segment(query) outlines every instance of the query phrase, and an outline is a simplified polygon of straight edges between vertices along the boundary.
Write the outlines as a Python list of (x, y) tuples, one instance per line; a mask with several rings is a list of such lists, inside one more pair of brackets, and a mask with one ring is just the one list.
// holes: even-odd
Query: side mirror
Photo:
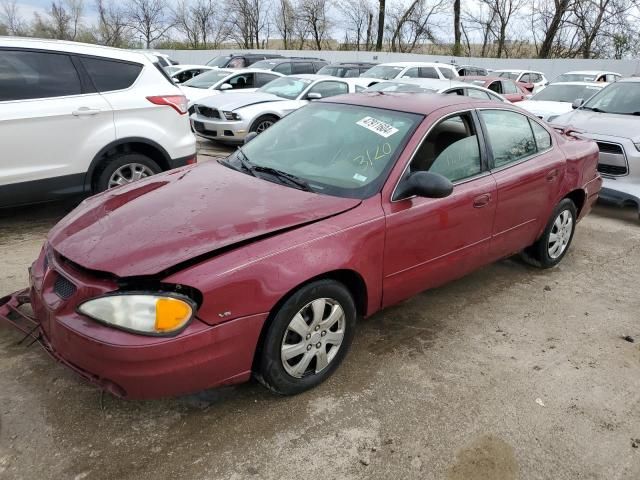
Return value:
[(244, 144), (246, 144), (255, 138), (258, 134), (258, 133), (254, 131), (255, 132), (250, 132), (245, 136), (244, 140)]
[(394, 200), (406, 199), (412, 196), (431, 198), (443, 198), (449, 196), (453, 190), (453, 185), (449, 179), (437, 173), (423, 171), (419, 171), (413, 173), (401, 183), (398, 187)]
[(231, 85), (228, 83), (223, 83), (218, 89), (222, 91), (229, 90), (233, 89), (232, 85)]
[(576, 109), (582, 106), (584, 102), (584, 99), (580, 98), (576, 99), (572, 102), (572, 109)]
[(322, 97), (322, 95), (320, 93), (316, 92), (312, 92), (307, 95), (307, 99), (310, 100), (314, 100), (321, 99)]

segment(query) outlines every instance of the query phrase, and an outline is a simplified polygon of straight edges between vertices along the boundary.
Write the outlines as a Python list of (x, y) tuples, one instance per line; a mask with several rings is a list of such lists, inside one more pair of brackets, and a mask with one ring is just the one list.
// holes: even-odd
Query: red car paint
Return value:
[[(531, 92), (525, 89), (523, 84), (504, 77), (471, 76), (467, 76), (465, 77), (461, 77), (460, 80), (471, 83), (474, 83), (492, 90), (506, 98), (509, 102), (514, 103), (524, 100), (526, 96), (531, 94)], [(502, 93), (502, 86), (498, 89), (495, 84), (500, 81), (503, 84), (510, 84), (514, 86), (517, 91), (516, 93)]]
[[(384, 95), (349, 95), (330, 101), (413, 112), (425, 116), (391, 170), (380, 192), (364, 200), (338, 198), (305, 192), (254, 178), (211, 162), (162, 174), (89, 198), (50, 232), (47, 245), (31, 268), (30, 298), (40, 341), (54, 357), (100, 387), (127, 398), (150, 398), (177, 395), (247, 380), (268, 315), (282, 298), (310, 279), (329, 276), (345, 282), (353, 290), (360, 314), (367, 317), (384, 307), (461, 276), (481, 266), (523, 250), (541, 234), (555, 205), (568, 194), (582, 202), (579, 219), (588, 213), (602, 184), (596, 168), (599, 153), (594, 143), (565, 136), (544, 126), (553, 135), (553, 148), (530, 159), (457, 185), (450, 197), (434, 199), (416, 197), (392, 202), (392, 194), (413, 153), (432, 126), (449, 113), (482, 108), (512, 110), (525, 114), (519, 109), (464, 97), (414, 94)], [(196, 316), (186, 329), (172, 338), (136, 335), (100, 324), (76, 312), (77, 303), (118, 288), (119, 282), (134, 278), (190, 287), (203, 294)], [(20, 328), (14, 307), (23, 301), (18, 293), (0, 300), (0, 319)], [(61, 274), (78, 287), (72, 297), (64, 301), (53, 292), (53, 283)]]

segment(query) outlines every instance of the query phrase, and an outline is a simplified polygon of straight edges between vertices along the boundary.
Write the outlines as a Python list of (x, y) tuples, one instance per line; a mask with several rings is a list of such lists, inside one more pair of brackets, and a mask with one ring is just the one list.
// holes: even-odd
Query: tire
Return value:
[[(136, 153), (126, 153), (122, 154), (117, 154), (108, 158), (102, 169), (97, 174), (94, 186), (94, 193), (98, 193), (117, 186), (114, 184), (116, 172), (120, 171), (123, 175), (119, 176), (124, 180), (119, 184), (126, 184), (141, 178), (159, 173), (163, 170), (155, 161), (144, 155)], [(127, 181), (127, 172), (129, 172), (131, 181)], [(131, 170), (135, 168), (135, 172)]]
[(264, 115), (257, 118), (252, 124), (249, 130), (251, 132), (255, 132), (259, 134), (271, 126), (279, 120), (279, 118), (273, 115)]
[(577, 210), (575, 205), (572, 200), (565, 198), (555, 207), (548, 223), (542, 235), (536, 242), (521, 253), (521, 258), (527, 263), (536, 267), (544, 269), (551, 268), (559, 264), (567, 252), (572, 241), (575, 230), (577, 215)]
[(318, 385), (327, 379), (337, 368), (345, 357), (353, 339), (357, 315), (354, 300), (348, 289), (342, 284), (333, 280), (320, 280), (304, 286), (287, 299), (273, 315), (273, 319), (264, 338), (259, 354), (256, 376), (265, 387), (280, 395), (295, 395)]

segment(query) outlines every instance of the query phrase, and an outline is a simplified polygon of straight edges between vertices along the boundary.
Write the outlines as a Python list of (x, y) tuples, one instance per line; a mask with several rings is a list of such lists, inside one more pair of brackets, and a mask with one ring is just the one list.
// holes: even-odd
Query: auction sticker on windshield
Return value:
[(398, 129), (386, 123), (369, 116), (368, 116), (355, 123), (385, 138), (388, 138), (399, 131)]

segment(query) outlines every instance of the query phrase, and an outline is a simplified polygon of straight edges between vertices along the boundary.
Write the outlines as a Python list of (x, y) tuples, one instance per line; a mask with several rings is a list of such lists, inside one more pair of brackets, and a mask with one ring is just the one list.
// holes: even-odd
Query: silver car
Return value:
[(469, 83), (451, 80), (431, 79), (425, 78), (407, 79), (406, 78), (384, 81), (371, 86), (365, 91), (370, 92), (380, 91), (385, 92), (410, 93), (437, 93), (458, 95), (462, 95), (485, 100), (492, 100), (500, 102), (508, 102), (507, 99), (489, 89)]
[(572, 105), (574, 101), (578, 99), (587, 100), (607, 85), (605, 83), (587, 82), (564, 82), (560, 83), (552, 83), (529, 99), (517, 103), (518, 106), (532, 113), (542, 119), (551, 122), (556, 118), (561, 115), (572, 111)]
[(279, 78), (269, 83), (253, 93), (229, 93), (203, 99), (194, 104), (194, 112), (190, 117), (193, 130), (201, 137), (226, 143), (241, 143), (249, 132), (261, 133), (287, 114), (302, 107), (312, 100), (362, 91), (371, 83), (371, 79), (357, 78), (338, 78), (324, 75), (304, 74)]
[(604, 200), (623, 206), (630, 205), (640, 209), (640, 78), (625, 78), (609, 85), (578, 107), (579, 100), (573, 105), (576, 109), (553, 120), (552, 124), (567, 127), (572, 127), (579, 131), (583, 131), (584, 135), (596, 141), (600, 149), (598, 169), (604, 181), (600, 196)]

